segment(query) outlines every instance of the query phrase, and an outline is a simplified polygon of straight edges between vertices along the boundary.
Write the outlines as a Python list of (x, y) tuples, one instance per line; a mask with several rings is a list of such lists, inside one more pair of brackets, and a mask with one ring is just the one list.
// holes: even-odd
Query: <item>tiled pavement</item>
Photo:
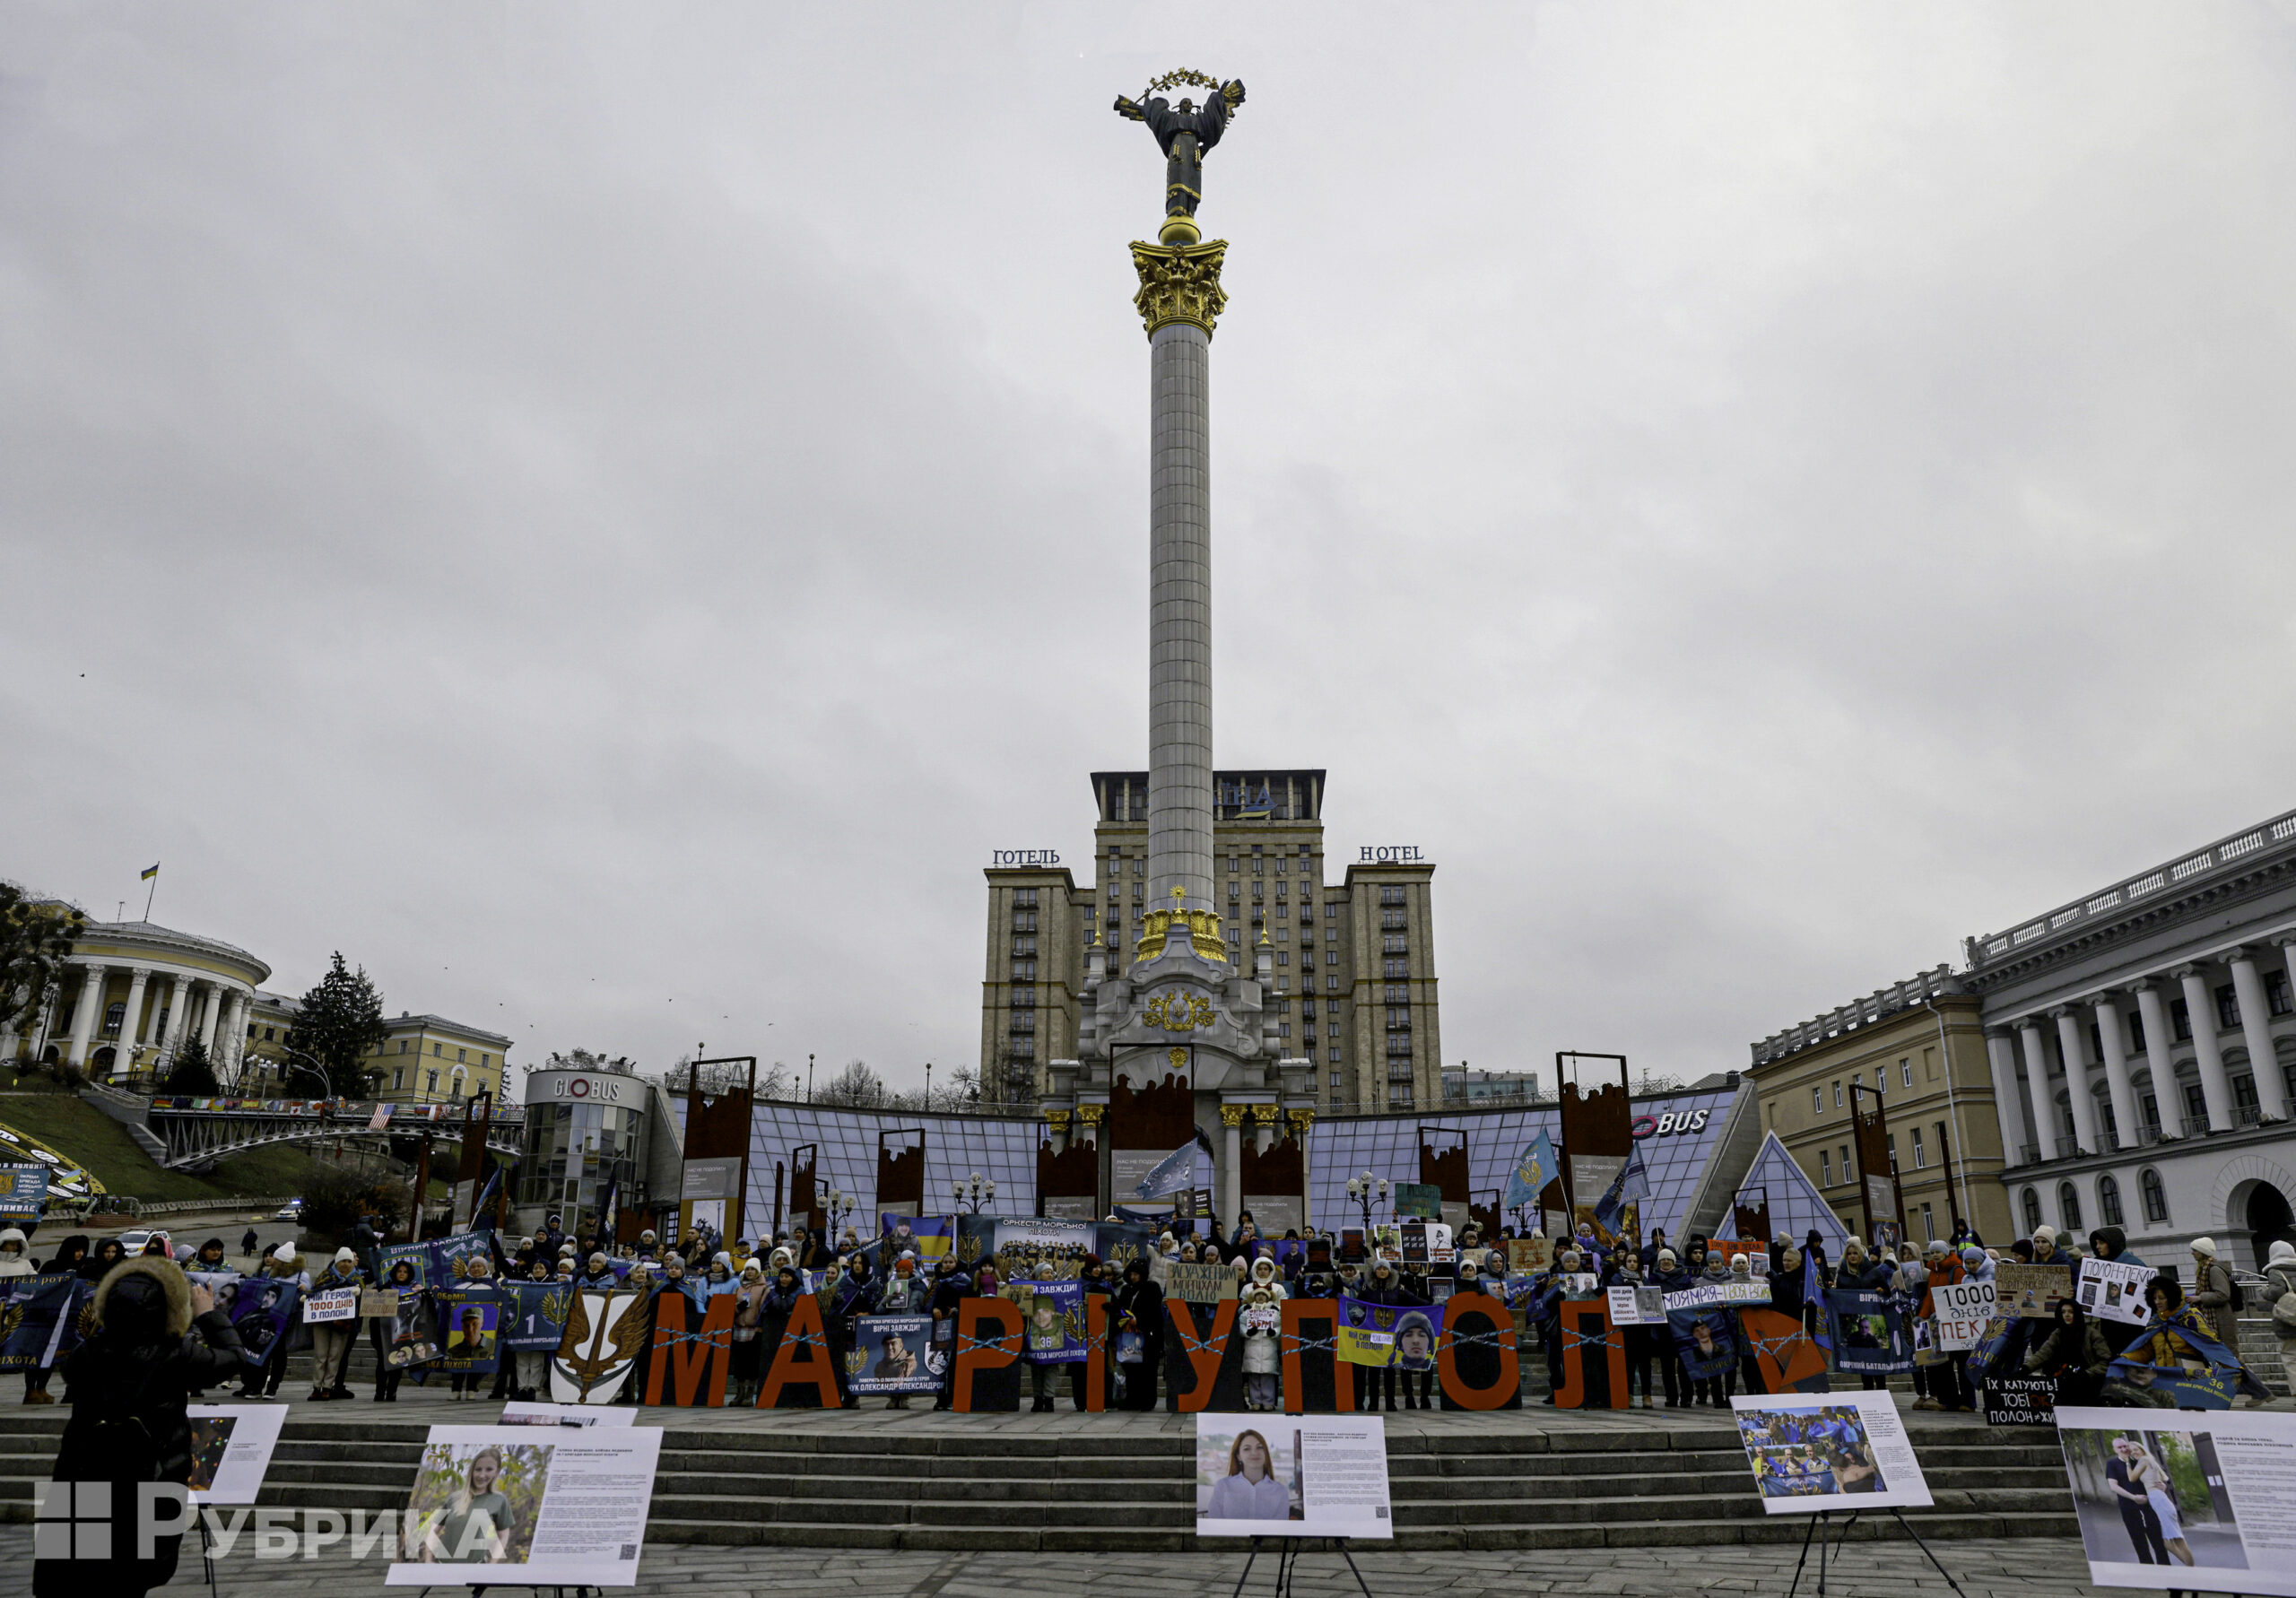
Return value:
[[(649, 1545), (636, 1588), (607, 1591), (666, 1598), (737, 1598), (737, 1594), (799, 1593), (916, 1598), (1179, 1598), (1231, 1592), (1244, 1564), (1243, 1553), (1135, 1556), (874, 1553)], [(1376, 1598), (1543, 1594), (1694, 1598), (1698, 1594), (1784, 1595), (1798, 1555), (1796, 1546), (1755, 1546), (1506, 1553), (1393, 1554), (1361, 1550), (1354, 1557)], [(1968, 1598), (2058, 1598), (2100, 1592), (2078, 1578), (2087, 1570), (2077, 1541), (2028, 1539), (1944, 1544), (1935, 1550)], [(324, 1591), (334, 1598), (381, 1590), (384, 1565), (374, 1559), (358, 1565), (333, 1551), (315, 1560), (263, 1561), (236, 1556), (218, 1563), (219, 1590), (267, 1598)], [(1947, 1594), (1947, 1585), (1909, 1543), (1852, 1541), (1831, 1566), (1827, 1591), (1842, 1598), (1897, 1598), (1909, 1594)], [(1337, 1556), (1320, 1550), (1301, 1558), (1293, 1586), (1305, 1598), (1334, 1598), (1360, 1590)], [(0, 1527), (0, 1598), (27, 1598), (30, 1592), (29, 1527)], [(205, 1587), (196, 1557), (187, 1557), (168, 1593), (186, 1597)], [(1246, 1593), (1272, 1593), (1275, 1575), (1273, 1553), (1261, 1556)], [(1815, 1554), (1801, 1590), (1814, 1592)]]

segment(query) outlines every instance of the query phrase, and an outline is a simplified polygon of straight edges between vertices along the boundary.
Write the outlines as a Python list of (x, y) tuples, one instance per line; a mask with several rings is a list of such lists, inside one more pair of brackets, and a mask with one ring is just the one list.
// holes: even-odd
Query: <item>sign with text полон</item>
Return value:
[(2017, 1375), (1996, 1377), (1990, 1375), (1981, 1383), (1983, 1411), (1987, 1425), (2055, 1426), (2055, 1383), (2052, 1377)]

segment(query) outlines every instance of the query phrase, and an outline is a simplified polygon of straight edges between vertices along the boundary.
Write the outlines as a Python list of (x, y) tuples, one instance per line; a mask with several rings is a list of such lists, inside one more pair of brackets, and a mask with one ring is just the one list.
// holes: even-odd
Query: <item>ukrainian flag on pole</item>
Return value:
[(156, 863), (152, 866), (145, 869), (140, 873), (140, 880), (149, 881), (156, 878), (160, 869), (160, 864)]

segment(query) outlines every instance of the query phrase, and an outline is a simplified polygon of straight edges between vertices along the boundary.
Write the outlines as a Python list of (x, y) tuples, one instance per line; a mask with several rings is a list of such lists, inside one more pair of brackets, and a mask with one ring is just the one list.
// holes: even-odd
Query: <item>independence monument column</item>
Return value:
[[(1166, 217), (1156, 245), (1135, 242), (1130, 248), (1139, 281), (1135, 300), (1151, 344), (1151, 654), (1148, 892), (1158, 907), (1213, 908), (1213, 722), (1209, 523), (1209, 343), (1226, 296), (1219, 282), (1225, 241), (1203, 242), (1193, 216), (1201, 195), (1202, 158), (1218, 141), (1245, 95), (1240, 81), (1222, 84), (1201, 74), (1181, 72), (1154, 81), (1144, 105), (1119, 97), (1116, 110), (1149, 126), (1167, 157)], [(1202, 108), (1185, 97), (1175, 108), (1158, 91), (1193, 83), (1209, 91)]]

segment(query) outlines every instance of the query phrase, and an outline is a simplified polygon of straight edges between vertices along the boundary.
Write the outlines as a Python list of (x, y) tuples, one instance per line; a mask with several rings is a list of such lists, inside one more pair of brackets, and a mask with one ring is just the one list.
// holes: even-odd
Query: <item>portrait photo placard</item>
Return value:
[(552, 1429), (517, 1426), (431, 1427), (424, 1444), (395, 1561), (387, 1568), (386, 1585), (635, 1585), (663, 1431), (655, 1427)]
[(1206, 1413), (1196, 1415), (1196, 1480), (1197, 1536), (1333, 1537), (1391, 1540), (1394, 1534), (1383, 1419), (1371, 1416)]

